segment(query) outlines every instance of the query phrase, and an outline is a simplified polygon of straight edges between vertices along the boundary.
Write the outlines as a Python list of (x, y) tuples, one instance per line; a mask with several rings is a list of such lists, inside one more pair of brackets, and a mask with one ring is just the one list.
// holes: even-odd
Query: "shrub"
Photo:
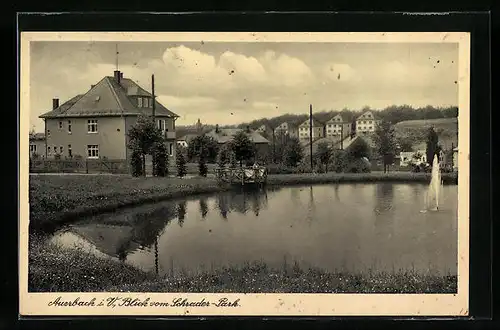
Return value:
[(220, 167), (224, 167), (230, 160), (230, 154), (229, 156), (230, 150), (227, 144), (224, 144), (219, 150), (216, 161), (218, 166)]
[(182, 177), (184, 177), (187, 173), (186, 160), (183, 152), (181, 151), (183, 150), (177, 150), (176, 157), (177, 176)]
[(268, 174), (291, 174), (295, 172), (294, 168), (289, 167), (283, 164), (271, 164), (267, 166)]
[(153, 175), (156, 176), (164, 177), (168, 175), (168, 155), (166, 147), (164, 143), (163, 142), (159, 142), (154, 145), (153, 152), (154, 157), (153, 160)]
[(355, 159), (350, 162), (347, 168), (347, 172), (352, 173), (370, 173), (371, 171), (370, 163), (363, 159)]
[(205, 157), (202, 152), (199, 156), (198, 167), (199, 171), (199, 175), (203, 177), (206, 177), (208, 172), (208, 168), (205, 159)]
[(132, 150), (131, 158), (130, 163), (132, 176), (136, 177), (143, 176), (144, 172), (143, 171), (143, 164), (141, 154), (139, 150)]
[(57, 153), (54, 155), (54, 159), (57, 160), (61, 160), (61, 154)]
[(345, 172), (347, 168), (349, 162), (348, 161), (346, 152), (342, 150), (336, 150), (331, 156), (330, 162), (331, 164), (330, 169), (338, 173)]
[(306, 173), (310, 173), (312, 172), (310, 164), (303, 162), (298, 165), (298, 166), (294, 168), (294, 173), (299, 174)]

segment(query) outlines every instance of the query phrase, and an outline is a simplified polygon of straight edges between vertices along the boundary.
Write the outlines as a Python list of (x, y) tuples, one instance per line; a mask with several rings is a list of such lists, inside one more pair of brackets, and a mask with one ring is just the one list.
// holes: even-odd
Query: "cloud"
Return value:
[(309, 67), (300, 59), (283, 54), (278, 55), (273, 51), (266, 51), (261, 58), (263, 65), (266, 69), (270, 78), (269, 81), (272, 85), (282, 85), (285, 87), (301, 87), (306, 86), (312, 83), (314, 75)]

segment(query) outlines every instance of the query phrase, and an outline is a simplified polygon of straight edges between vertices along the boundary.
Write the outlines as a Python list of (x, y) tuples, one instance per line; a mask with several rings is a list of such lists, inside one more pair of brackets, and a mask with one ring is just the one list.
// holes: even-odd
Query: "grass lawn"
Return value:
[(104, 259), (78, 249), (62, 249), (54, 244), (35, 238), (30, 240), (29, 271), (29, 291), (34, 292), (210, 292), (214, 293), (231, 292), (254, 293), (266, 292), (279, 293), (444, 293), (457, 293), (457, 276), (441, 276), (429, 274), (421, 274), (411, 271), (396, 271), (388, 273), (375, 273), (367, 272), (356, 274), (344, 272), (328, 272), (318, 269), (301, 269), (297, 264), (285, 265), (279, 269), (272, 269), (262, 262), (254, 262), (243, 265), (208, 271), (195, 275), (158, 276), (152, 273), (147, 273), (114, 259)]

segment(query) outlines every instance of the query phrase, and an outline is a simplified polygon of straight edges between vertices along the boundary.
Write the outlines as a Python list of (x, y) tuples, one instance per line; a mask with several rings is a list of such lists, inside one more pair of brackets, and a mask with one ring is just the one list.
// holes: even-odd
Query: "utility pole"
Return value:
[(272, 131), (273, 148), (273, 154), (272, 158), (273, 158), (272, 160), (273, 164), (276, 163), (276, 148), (274, 147), (276, 147), (275, 143), (276, 145), (275, 134), (275, 128), (273, 128)]
[[(153, 73), (151, 78), (152, 88), (152, 117), (154, 125), (158, 128), (158, 124), (156, 123), (155, 104), (155, 90), (154, 79), (154, 75)], [(152, 157), (152, 161), (153, 169), (155, 168), (155, 154), (153, 151)], [(154, 172), (153, 170), (153, 174), (154, 176)]]
[(154, 73), (152, 76), (152, 113), (153, 119), (156, 125), (155, 118), (155, 92), (154, 77)]
[(312, 104), (310, 104), (309, 124), (309, 129), (310, 147), (310, 159), (311, 171), (313, 171), (313, 157), (312, 138), (312, 127), (313, 123), (312, 110)]

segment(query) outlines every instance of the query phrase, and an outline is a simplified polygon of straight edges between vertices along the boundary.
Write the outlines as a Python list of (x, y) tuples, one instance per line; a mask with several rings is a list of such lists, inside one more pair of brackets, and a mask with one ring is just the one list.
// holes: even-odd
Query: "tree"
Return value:
[(224, 144), (220, 149), (219, 147), (219, 153), (218, 151), (216, 162), (219, 167), (224, 167), (229, 161), (229, 151), (228, 144)]
[(433, 127), (430, 127), (427, 133), (426, 142), (426, 156), (427, 162), (430, 166), (432, 164), (434, 157), (434, 155), (438, 154), (440, 149), (439, 148), (439, 139), (437, 134)]
[[(163, 138), (160, 130), (156, 126), (152, 118), (152, 117), (140, 115), (137, 120), (137, 121), (130, 129), (128, 133), (129, 140), (128, 147), (139, 154), (142, 160), (142, 169), (141, 171), (144, 176), (146, 175), (145, 166), (145, 158), (147, 154), (153, 154), (153, 149), (156, 144), (163, 141)], [(135, 160), (131, 162), (135, 164)]]
[(379, 125), (377, 125), (373, 139), (375, 146), (378, 155), (382, 157), (384, 169), (384, 173), (387, 172), (387, 166), (393, 162), (396, 149), (396, 143), (394, 127), (390, 122), (386, 121), (382, 121)]
[(183, 177), (187, 174), (186, 161), (183, 151), (179, 147), (176, 151), (176, 162), (177, 172), (177, 176), (182, 177)]
[(398, 140), (400, 151), (405, 152), (409, 152), (413, 151), (413, 143), (411, 138), (406, 136), (404, 137), (400, 137)]
[(330, 157), (330, 161), (329, 161), (332, 165), (333, 170), (338, 173), (343, 172), (347, 169), (348, 164), (347, 153), (343, 150), (336, 150), (334, 151), (333, 151)]
[(198, 163), (199, 171), (199, 175), (203, 177), (206, 177), (208, 172), (208, 168), (206, 164), (205, 157), (205, 155), (203, 147), (202, 147), (198, 156)]
[(275, 163), (280, 163), (284, 161), (284, 153), (287, 142), (289, 140), (289, 136), (281, 131), (279, 131), (274, 133), (274, 139), (271, 152), (272, 154), (272, 161)]
[(299, 163), (301, 162), (304, 156), (304, 152), (302, 147), (298, 138), (294, 137), (289, 137), (284, 149), (284, 161), (287, 166), (295, 167)]
[(360, 137), (350, 145), (346, 151), (346, 155), (350, 162), (351, 161), (357, 159), (364, 158), (362, 157), (370, 158), (370, 147), (367, 143), (363, 138)]
[(143, 176), (143, 172), (144, 168), (143, 167), (143, 163), (141, 154), (139, 150), (133, 149), (131, 155), (131, 171), (132, 176), (136, 177)]
[(157, 142), (153, 147), (153, 152), (154, 158), (153, 165), (153, 175), (163, 177), (167, 176), (168, 174), (169, 158), (165, 144), (162, 142)]
[(242, 167), (243, 161), (247, 161), (254, 157), (255, 151), (252, 141), (249, 138), (242, 130), (236, 134), (231, 142), (231, 146), (233, 151), (235, 155), (236, 160), (240, 163), (240, 167)]
[(325, 172), (328, 172), (328, 165), (332, 154), (332, 150), (327, 142), (322, 142), (318, 144), (318, 146), (316, 152), (314, 156), (319, 162), (325, 166)]
[(198, 158), (202, 149), (204, 153), (205, 160), (211, 163), (215, 163), (218, 152), (219, 147), (217, 141), (213, 138), (204, 134), (197, 136), (188, 143), (187, 158), (190, 160), (194, 160)]

